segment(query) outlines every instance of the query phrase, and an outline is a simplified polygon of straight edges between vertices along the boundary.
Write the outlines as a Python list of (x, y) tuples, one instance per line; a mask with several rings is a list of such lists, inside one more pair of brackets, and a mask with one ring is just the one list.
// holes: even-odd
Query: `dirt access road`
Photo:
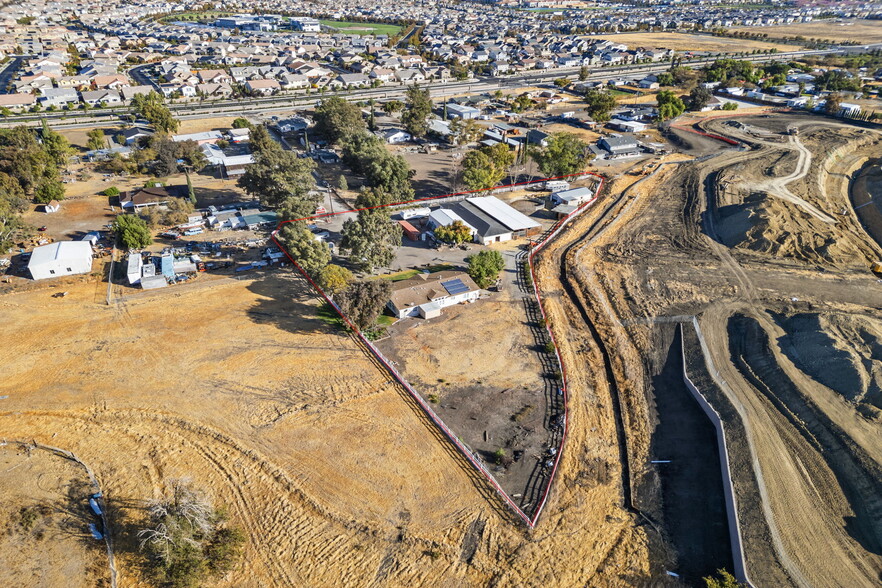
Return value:
[[(688, 511), (676, 507), (685, 498), (669, 491), (678, 481), (661, 465), (647, 462), (671, 457), (660, 453), (656, 442), (669, 410), (657, 395), (671, 392), (659, 382), (671, 350), (670, 322), (696, 315), (708, 349), (705, 358), (733, 410), (729, 428), (745, 430), (745, 443), (730, 443), (730, 461), (749, 464), (734, 481), (748, 574), (756, 585), (873, 585), (882, 570), (878, 495), (882, 485), (878, 411), (879, 325), (882, 291), (867, 265), (880, 251), (866, 236), (848, 203), (848, 182), (864, 156), (879, 148), (879, 133), (809, 116), (778, 115), (738, 118), (760, 132), (736, 133), (721, 120), (704, 123), (709, 131), (736, 136), (750, 147), (743, 150), (706, 145), (708, 140), (680, 134), (683, 149), (701, 157), (693, 163), (666, 166), (639, 185), (624, 175), (611, 183), (607, 207), (594, 210), (554, 245), (540, 267), (542, 290), (564, 294), (549, 301), (553, 326), (572, 347), (573, 332), (589, 336), (584, 348), (601, 347), (598, 365), (605, 365), (615, 385), (599, 390), (599, 405), (613, 407), (607, 422), (616, 424), (622, 464), (623, 503), (659, 524), (660, 561), (693, 581), (702, 568), (694, 565), (696, 542), (677, 530), (689, 525)], [(792, 126), (800, 127), (799, 144), (784, 133)], [(569, 350), (569, 360), (580, 373), (578, 351)], [(712, 517), (713, 504), (707, 510), (695, 509), (694, 517)], [(844, 378), (824, 377), (834, 370)]]

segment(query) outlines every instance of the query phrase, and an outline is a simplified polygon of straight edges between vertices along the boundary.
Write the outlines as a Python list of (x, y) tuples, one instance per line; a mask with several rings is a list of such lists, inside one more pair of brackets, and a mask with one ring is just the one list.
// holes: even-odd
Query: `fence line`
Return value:
[[(271, 235), (271, 239), (306, 280), (335, 311), (370, 352), (404, 388), (429, 418), (491, 485), (504, 501), (529, 528), (534, 528), (545, 505), (559, 465), (568, 429), (568, 401), (566, 368), (562, 360), (557, 342), (550, 328), (546, 323), (546, 329), (555, 349), (555, 356), (560, 367), (564, 413), (563, 431), (548, 483), (531, 519), (507, 494), (489, 471), (466, 445), (454, 434), (421, 396), (373, 344), (368, 340), (339, 307), (295, 260), (277, 238), (278, 232), (285, 223), (309, 220), (370, 209), (364, 208), (356, 210), (321, 214), (282, 222)], [(491, 192), (500, 188), (512, 189), (516, 187), (534, 184), (551, 180), (568, 178), (581, 179), (592, 177), (600, 179), (593, 198), (554, 224), (540, 241), (535, 244), (531, 242), (528, 257), (534, 292), (542, 317), (546, 319), (534, 272), (533, 257), (572, 220), (596, 201), (604, 182), (603, 176), (588, 172), (532, 180), (485, 190), (475, 190), (378, 206), (369, 208), (392, 208), (423, 202), (436, 202), (455, 197), (463, 197), (482, 192)]]

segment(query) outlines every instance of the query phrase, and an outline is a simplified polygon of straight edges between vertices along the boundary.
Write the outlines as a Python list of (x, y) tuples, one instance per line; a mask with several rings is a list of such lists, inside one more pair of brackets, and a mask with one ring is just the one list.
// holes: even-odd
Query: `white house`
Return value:
[(554, 192), (549, 197), (550, 204), (554, 205), (565, 204), (574, 206), (578, 206), (591, 200), (594, 196), (593, 191), (589, 188), (583, 187)]
[(379, 133), (388, 144), (400, 144), (411, 140), (412, 138), (411, 134), (401, 129), (389, 129)]
[(457, 271), (442, 271), (418, 275), (413, 278), (393, 283), (393, 291), (387, 304), (390, 311), (399, 319), (411, 316), (418, 316), (429, 319), (439, 316), (442, 308), (461, 303), (478, 300), (481, 290), (466, 273)]
[(64, 276), (90, 273), (92, 268), (92, 248), (90, 243), (86, 241), (60, 241), (35, 248), (28, 263), (28, 268), (34, 280)]

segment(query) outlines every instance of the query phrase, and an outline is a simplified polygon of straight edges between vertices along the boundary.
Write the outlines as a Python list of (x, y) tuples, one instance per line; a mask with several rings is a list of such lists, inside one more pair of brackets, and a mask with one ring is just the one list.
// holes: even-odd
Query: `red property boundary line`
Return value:
[(295, 260), (276, 237), (278, 232), (286, 223), (311, 220), (373, 209), (400, 206), (405, 204), (434, 201), (459, 196), (534, 184), (564, 178), (592, 176), (600, 180), (592, 200), (584, 203), (571, 213), (559, 220), (547, 231), (541, 242), (530, 242), (530, 250), (527, 258), (534, 292), (542, 317), (546, 319), (546, 314), (538, 287), (533, 262), (534, 256), (574, 218), (596, 201), (605, 181), (602, 176), (589, 172), (551, 177), (499, 186), (487, 189), (466, 191), (358, 209), (316, 215), (281, 222), (271, 235), (272, 240), (286, 256), (293, 265), (317, 292), (335, 311), (356, 336), (388, 371), (398, 383), (402, 385), (430, 419), (434, 423), (499, 494), (503, 500), (530, 529), (534, 528), (545, 505), (558, 468), (567, 436), (569, 419), (568, 408), (567, 373), (554, 335), (546, 320), (546, 330), (555, 348), (555, 353), (561, 372), (561, 391), (563, 396), (564, 416), (563, 432), (546, 488), (532, 518), (526, 515), (508, 495), (486, 468), (445, 424), (409, 383), (347, 317), (338, 306)]
[(682, 126), (672, 125), (672, 128), (679, 130), (696, 134), (706, 137), (724, 142), (730, 145), (737, 146), (742, 145), (739, 141), (716, 134), (706, 132)]

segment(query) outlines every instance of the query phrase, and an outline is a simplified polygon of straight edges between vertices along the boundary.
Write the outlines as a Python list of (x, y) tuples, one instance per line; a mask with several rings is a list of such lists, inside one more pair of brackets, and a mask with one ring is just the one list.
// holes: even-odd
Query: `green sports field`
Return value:
[(337, 29), (342, 33), (364, 35), (394, 35), (400, 31), (402, 27), (394, 25), (376, 23), (321, 20), (320, 23), (325, 26)]

